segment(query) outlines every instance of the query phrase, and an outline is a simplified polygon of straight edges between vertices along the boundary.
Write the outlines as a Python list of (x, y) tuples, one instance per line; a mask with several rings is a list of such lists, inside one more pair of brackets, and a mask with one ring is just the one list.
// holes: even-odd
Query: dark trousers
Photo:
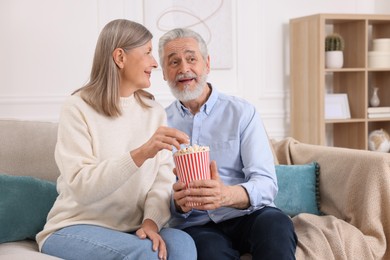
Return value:
[(266, 207), (256, 211), (251, 214), (217, 223), (211, 222), (201, 226), (195, 226), (184, 229), (194, 240), (197, 248), (198, 256), (198, 260), (216, 260), (239, 259), (241, 254), (252, 253), (252, 260), (259, 260), (270, 259), (274, 260), (295, 259), (295, 252), (297, 243), (297, 239), (291, 219), (280, 210), (272, 207)]

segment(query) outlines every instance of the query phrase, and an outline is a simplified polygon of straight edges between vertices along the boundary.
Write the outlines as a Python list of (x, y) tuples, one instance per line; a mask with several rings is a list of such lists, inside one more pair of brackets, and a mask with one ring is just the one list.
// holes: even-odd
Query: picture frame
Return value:
[(325, 97), (325, 119), (350, 119), (351, 117), (348, 99), (348, 95), (345, 93), (339, 93), (337, 94), (326, 94)]

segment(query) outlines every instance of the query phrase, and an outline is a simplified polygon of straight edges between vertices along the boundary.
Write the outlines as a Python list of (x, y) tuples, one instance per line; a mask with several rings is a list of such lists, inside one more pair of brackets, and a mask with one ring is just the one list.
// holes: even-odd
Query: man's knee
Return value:
[(263, 232), (266, 230), (286, 230), (293, 231), (294, 229), (293, 224), (290, 217), (278, 209), (274, 208), (269, 208), (257, 216), (253, 225), (254, 230), (255, 229), (259, 229), (263, 230)]
[(200, 228), (189, 228), (185, 231), (188, 232), (194, 240), (197, 248), (198, 260), (209, 259), (239, 259), (239, 252), (232, 248), (232, 243), (229, 237), (228, 237), (219, 230), (218, 229)]

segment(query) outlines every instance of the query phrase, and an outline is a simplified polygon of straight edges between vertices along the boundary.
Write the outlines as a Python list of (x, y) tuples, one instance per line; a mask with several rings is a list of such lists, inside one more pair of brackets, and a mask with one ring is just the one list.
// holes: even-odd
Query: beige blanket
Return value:
[(390, 259), (390, 250), (387, 250), (390, 238), (390, 154), (358, 150), (311, 145), (300, 143), (290, 137), (279, 142), (273, 142), (274, 148), (280, 164), (302, 164), (317, 161), (320, 165), (320, 185), (321, 209), (327, 216), (319, 216), (308, 214), (300, 214), (292, 219), (294, 224), (299, 241), (296, 254), (297, 259), (334, 259), (338, 260), (345, 259)]

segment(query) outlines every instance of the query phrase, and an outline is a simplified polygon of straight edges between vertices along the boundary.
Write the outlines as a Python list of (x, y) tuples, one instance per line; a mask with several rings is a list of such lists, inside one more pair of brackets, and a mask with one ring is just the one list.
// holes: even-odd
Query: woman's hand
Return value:
[(149, 219), (145, 219), (140, 228), (136, 231), (136, 235), (141, 239), (145, 239), (148, 238), (152, 241), (152, 245), (153, 251), (159, 250), (158, 251), (158, 255), (159, 259), (166, 260), (167, 258), (167, 252), (165, 243), (161, 236), (160, 236), (158, 232), (158, 228), (154, 221), (153, 221)]
[(152, 158), (160, 151), (164, 149), (172, 151), (174, 145), (179, 151), (180, 147), (180, 144), (189, 144), (189, 137), (183, 132), (173, 128), (161, 126), (157, 130), (149, 140), (145, 144), (138, 148), (130, 152), (130, 154), (134, 161), (139, 168), (147, 159)]

